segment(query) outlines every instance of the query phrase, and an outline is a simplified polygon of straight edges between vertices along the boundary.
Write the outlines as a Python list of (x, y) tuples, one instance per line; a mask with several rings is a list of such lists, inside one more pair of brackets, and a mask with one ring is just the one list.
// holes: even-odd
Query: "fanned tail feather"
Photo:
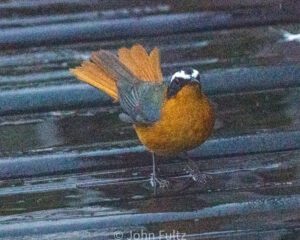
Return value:
[(118, 53), (120, 61), (139, 79), (145, 81), (158, 82), (162, 82), (163, 79), (161, 70), (160, 61), (160, 56), (158, 48), (154, 48), (149, 56), (143, 46), (136, 44), (131, 49), (123, 48), (119, 49)]
[(115, 80), (104, 71), (101, 67), (94, 63), (88, 60), (82, 63), (81, 66), (77, 67), (73, 69), (70, 69), (71, 73), (75, 76), (80, 80), (89, 84), (103, 91), (113, 98), (113, 100), (118, 101), (118, 92)]
[(118, 91), (116, 82), (122, 79), (132, 82), (135, 82), (136, 80), (156, 82), (162, 82), (163, 79), (161, 70), (159, 49), (154, 48), (149, 55), (141, 45), (137, 44), (130, 49), (124, 48), (119, 49), (118, 54), (119, 58), (109, 52), (101, 50), (97, 52), (93, 52), (90, 60), (85, 61), (79, 66), (73, 69), (70, 69), (71, 73), (79, 79), (103, 91), (113, 98), (117, 102), (119, 99)]

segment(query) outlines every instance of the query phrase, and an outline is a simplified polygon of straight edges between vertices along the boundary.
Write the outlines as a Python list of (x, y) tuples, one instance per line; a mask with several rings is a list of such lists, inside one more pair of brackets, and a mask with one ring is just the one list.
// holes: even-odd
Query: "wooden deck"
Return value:
[[(300, 81), (300, 2), (295, 0), (233, 0), (199, 1), (161, 0), (143, 1), (49, 0), (45, 1), (23, 0), (0, 0), (0, 239), (167, 239), (177, 233), (178, 239), (300, 239)], [(151, 171), (151, 157), (139, 143), (131, 126), (118, 120), (119, 107), (113, 104), (105, 95), (93, 88), (76, 80), (69, 74), (68, 69), (88, 58), (91, 51), (101, 48), (115, 50), (122, 46), (130, 46), (134, 43), (140, 43), (150, 49), (157, 45), (161, 50), (163, 70), (166, 77), (182, 67), (193, 67), (201, 70), (203, 87), (216, 105), (217, 119), (213, 136), (204, 144), (190, 153), (201, 170), (211, 176), (208, 182), (200, 185), (189, 180), (186, 163), (176, 157), (159, 159), (160, 175), (171, 180), (171, 187), (156, 197), (148, 186), (148, 178)]]

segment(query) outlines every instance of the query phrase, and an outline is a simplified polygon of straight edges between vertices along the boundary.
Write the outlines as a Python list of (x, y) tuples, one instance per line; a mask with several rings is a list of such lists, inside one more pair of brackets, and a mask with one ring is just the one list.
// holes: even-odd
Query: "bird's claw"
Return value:
[(188, 162), (187, 166), (187, 170), (186, 171), (193, 180), (199, 184), (205, 184), (210, 180), (213, 178), (210, 175), (202, 173), (201, 172), (197, 164), (193, 161), (189, 159)]
[(213, 178), (209, 175), (205, 174), (200, 174), (190, 173), (190, 177), (196, 182), (200, 184), (205, 184), (210, 180)]
[(153, 177), (153, 173), (150, 178), (150, 183), (153, 188), (159, 187), (160, 188), (164, 189), (168, 188), (170, 183), (167, 180), (158, 178), (154, 176)]

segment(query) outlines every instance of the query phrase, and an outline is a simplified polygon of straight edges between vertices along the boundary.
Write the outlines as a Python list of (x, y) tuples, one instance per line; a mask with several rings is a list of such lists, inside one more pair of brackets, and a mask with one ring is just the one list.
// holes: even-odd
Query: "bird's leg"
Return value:
[(184, 156), (180, 158), (184, 158), (187, 162), (186, 167), (187, 165), (187, 171), (191, 177), (194, 181), (201, 184), (205, 184), (210, 178), (211, 180), (211, 176), (203, 173), (202, 174), (201, 170), (197, 164), (188, 156), (187, 152), (184, 152), (183, 155)]
[(155, 159), (155, 155), (153, 151), (152, 154), (152, 174), (150, 180), (150, 182), (152, 186), (154, 189), (154, 195), (158, 194), (157, 193), (157, 189), (156, 174), (156, 168)]
[(167, 180), (159, 179), (156, 174), (156, 168), (155, 155), (153, 151), (152, 153), (152, 172), (150, 180), (151, 185), (154, 189), (154, 193), (156, 196), (157, 192), (157, 187), (163, 188), (167, 188), (169, 184)]

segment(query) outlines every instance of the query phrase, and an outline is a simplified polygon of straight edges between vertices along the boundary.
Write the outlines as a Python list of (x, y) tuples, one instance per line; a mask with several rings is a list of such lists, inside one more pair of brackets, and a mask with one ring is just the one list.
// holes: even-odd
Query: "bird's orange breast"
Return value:
[(171, 155), (192, 149), (205, 141), (211, 134), (214, 124), (215, 118), (213, 109), (206, 96), (201, 91), (199, 87), (195, 85), (187, 85), (180, 90), (175, 97), (166, 100), (163, 104), (161, 111), (161, 119), (152, 125), (134, 125), (134, 127), (140, 140), (149, 150), (161, 155)]

